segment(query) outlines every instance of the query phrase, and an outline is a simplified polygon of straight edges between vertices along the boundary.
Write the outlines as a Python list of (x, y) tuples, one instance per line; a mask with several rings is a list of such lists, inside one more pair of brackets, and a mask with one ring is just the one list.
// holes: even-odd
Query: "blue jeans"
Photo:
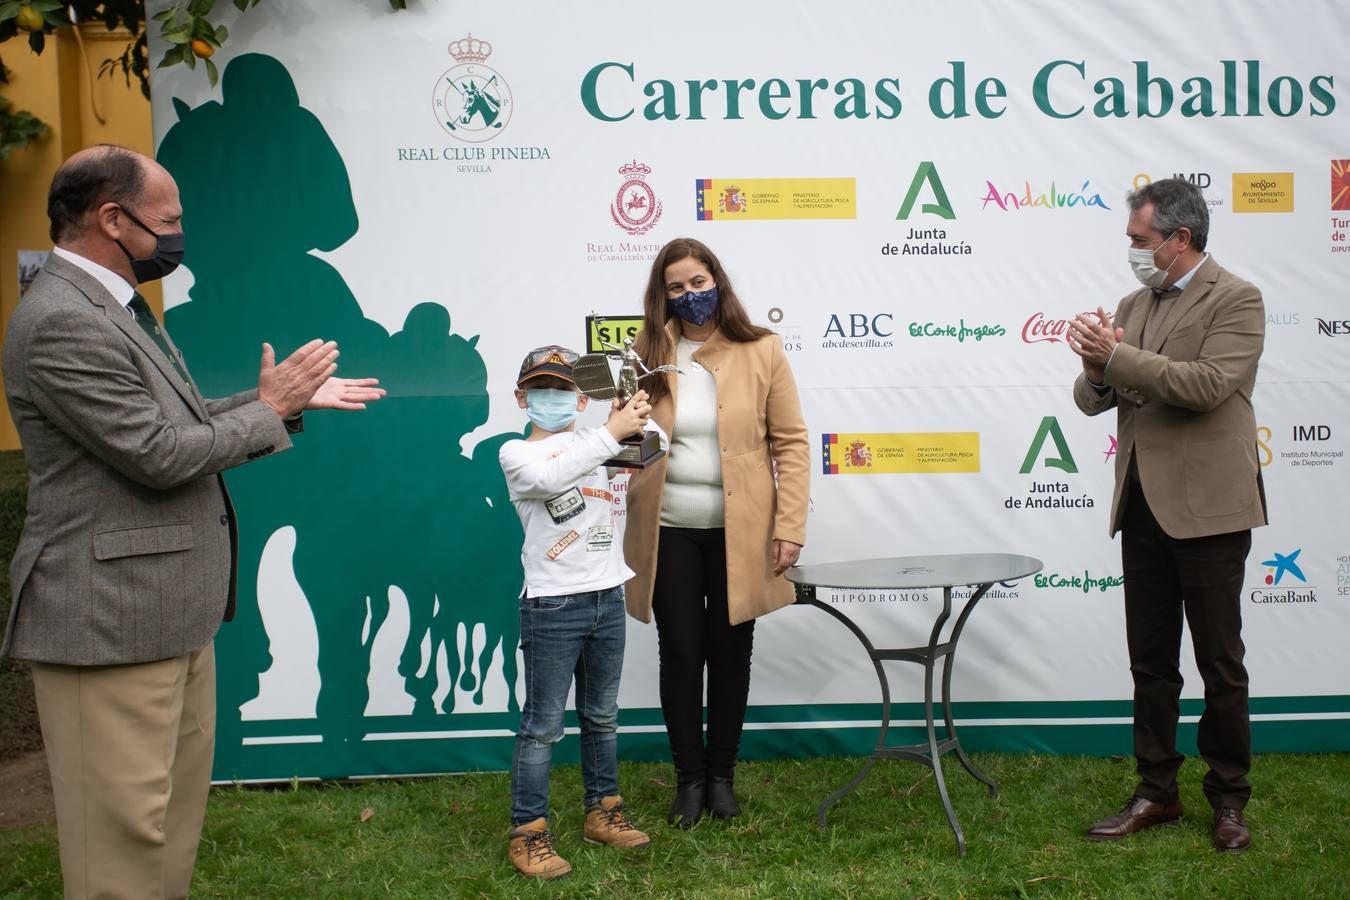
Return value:
[(515, 827), (548, 815), (549, 781), (553, 745), (562, 739), (564, 709), (573, 678), (576, 683), (576, 708), (580, 726), (581, 760), (586, 809), (598, 805), (602, 797), (618, 795), (617, 738), (618, 696), (626, 634), (625, 611), (622, 586), (605, 590), (562, 596), (521, 598), (520, 629), (526, 684), (526, 698), (514, 748), (511, 783), (512, 823)]

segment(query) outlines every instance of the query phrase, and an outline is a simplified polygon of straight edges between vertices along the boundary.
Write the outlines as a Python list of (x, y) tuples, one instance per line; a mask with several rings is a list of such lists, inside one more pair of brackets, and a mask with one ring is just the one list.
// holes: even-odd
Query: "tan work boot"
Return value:
[(524, 875), (547, 880), (567, 876), (572, 870), (570, 864), (557, 854), (553, 846), (554, 835), (548, 830), (547, 820), (542, 817), (511, 830), (509, 837), (508, 856), (513, 865)]
[(599, 805), (589, 810), (586, 815), (584, 829), (584, 840), (591, 843), (623, 848), (635, 848), (647, 846), (650, 842), (649, 836), (637, 829), (627, 817), (622, 798), (618, 795), (602, 798)]

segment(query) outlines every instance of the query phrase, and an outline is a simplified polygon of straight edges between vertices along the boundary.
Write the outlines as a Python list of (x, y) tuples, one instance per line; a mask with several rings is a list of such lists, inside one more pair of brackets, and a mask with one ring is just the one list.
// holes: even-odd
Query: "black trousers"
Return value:
[(1134, 689), (1134, 746), (1140, 783), (1137, 794), (1156, 802), (1170, 802), (1178, 796), (1176, 777), (1184, 758), (1175, 749), (1182, 679), (1179, 662), (1183, 615), (1190, 628), (1197, 666), (1205, 685), (1205, 708), (1198, 726), (1198, 750), (1209, 767), (1202, 787), (1212, 806), (1244, 807), (1252, 791), (1247, 776), (1252, 761), (1245, 648), (1241, 636), (1241, 592), (1245, 559), (1251, 547), (1251, 530), (1190, 539), (1171, 538), (1158, 525), (1137, 482), (1129, 486), (1122, 531), (1122, 548), (1127, 639)]
[[(710, 776), (731, 777), (737, 757), (748, 697), (754, 620), (732, 627), (728, 619), (725, 530), (664, 527), (660, 529), (653, 599), (659, 646), (659, 684), (662, 709), (678, 780), (683, 783)], [(707, 738), (704, 742), (703, 707), (705, 668), (707, 677)]]

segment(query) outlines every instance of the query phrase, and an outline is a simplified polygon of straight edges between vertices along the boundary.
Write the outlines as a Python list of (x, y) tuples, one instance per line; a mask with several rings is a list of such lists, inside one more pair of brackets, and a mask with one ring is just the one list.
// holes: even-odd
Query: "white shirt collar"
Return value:
[(1184, 290), (1199, 268), (1208, 257), (1206, 252), (1198, 263), (1176, 281), (1169, 290), (1179, 291)]
[(116, 299), (123, 308), (127, 307), (135, 293), (135, 288), (119, 274), (91, 260), (60, 247), (54, 247), (53, 253), (83, 270), (94, 278)]

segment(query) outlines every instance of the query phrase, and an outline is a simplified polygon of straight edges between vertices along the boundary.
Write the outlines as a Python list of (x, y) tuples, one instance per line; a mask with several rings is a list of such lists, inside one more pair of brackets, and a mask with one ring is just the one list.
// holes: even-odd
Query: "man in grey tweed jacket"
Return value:
[(154, 161), (121, 147), (102, 146), (79, 152), (62, 165), (51, 186), (48, 209), (56, 248), (11, 317), (5, 334), (3, 368), (8, 404), (22, 443), (30, 480), (27, 519), (11, 565), (13, 604), (0, 654), (30, 661), (55, 795), (63, 877), (67, 896), (185, 896), (189, 887), (209, 789), (215, 718), (213, 635), (234, 610), (236, 524), (221, 471), (290, 447), (305, 408), (358, 409), (383, 394), (372, 379), (335, 379), (336, 345), (314, 340), (277, 365), (267, 344), (257, 388), (220, 400), (201, 397), (183, 360), (134, 286), (171, 272), (182, 255), (182, 212), (173, 178)]

